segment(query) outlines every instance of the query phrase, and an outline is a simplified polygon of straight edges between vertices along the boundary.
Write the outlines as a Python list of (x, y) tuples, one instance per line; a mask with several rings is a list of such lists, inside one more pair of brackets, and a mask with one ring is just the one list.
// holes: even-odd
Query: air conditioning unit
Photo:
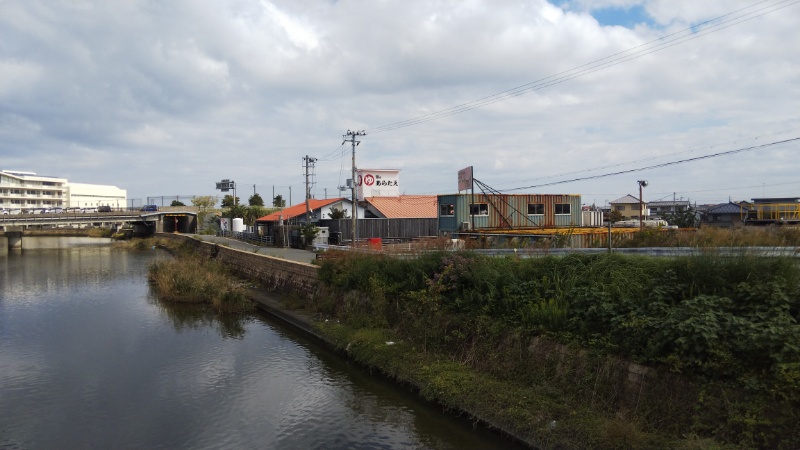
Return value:
[(461, 225), (460, 229), (464, 231), (470, 230), (471, 228), (470, 222), (462, 222)]

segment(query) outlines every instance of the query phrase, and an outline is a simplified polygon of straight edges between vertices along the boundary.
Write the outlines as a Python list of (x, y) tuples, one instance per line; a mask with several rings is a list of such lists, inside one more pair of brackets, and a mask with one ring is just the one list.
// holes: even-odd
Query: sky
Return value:
[(342, 144), (348, 130), (365, 130), (355, 151), (356, 166), (363, 169), (400, 169), (400, 191), (405, 194), (456, 194), (458, 170), (472, 165), (475, 179), (492, 190), (510, 193), (580, 194), (584, 204), (604, 205), (628, 194), (638, 197), (639, 180), (647, 180), (644, 201), (680, 199), (703, 205), (763, 197), (800, 197), (800, 32), (800, 0), (438, 0), (333, 1), (303, 0), (0, 0), (0, 169), (32, 172), (80, 183), (113, 185), (126, 190), (131, 205), (204, 195), (222, 196), (215, 182), (232, 179), (243, 202), (255, 192), (267, 201), (277, 194), (297, 205), (305, 198), (305, 157), (314, 158), (311, 193), (316, 199), (351, 195), (339, 189), (350, 177), (353, 147)]

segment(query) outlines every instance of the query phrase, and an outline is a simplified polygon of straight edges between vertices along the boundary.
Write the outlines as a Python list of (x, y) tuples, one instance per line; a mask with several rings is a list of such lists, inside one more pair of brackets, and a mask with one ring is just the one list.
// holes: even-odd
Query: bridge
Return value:
[(0, 232), (48, 229), (86, 228), (90, 227), (107, 228), (118, 231), (124, 228), (133, 230), (133, 234), (148, 236), (157, 232), (170, 233), (174, 232), (183, 233), (196, 233), (197, 227), (197, 212), (175, 206), (174, 208), (163, 208), (159, 211), (130, 211), (124, 210), (108, 212), (80, 212), (29, 214), (6, 214), (0, 215)]

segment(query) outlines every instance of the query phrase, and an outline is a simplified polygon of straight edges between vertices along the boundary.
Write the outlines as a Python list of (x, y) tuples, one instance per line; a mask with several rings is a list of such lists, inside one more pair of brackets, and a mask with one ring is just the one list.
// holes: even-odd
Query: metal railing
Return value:
[(245, 242), (258, 244), (265, 245), (273, 245), (273, 237), (271, 236), (260, 235), (256, 233), (244, 232), (233, 232), (224, 230), (226, 231), (218, 231), (217, 236), (227, 237)]

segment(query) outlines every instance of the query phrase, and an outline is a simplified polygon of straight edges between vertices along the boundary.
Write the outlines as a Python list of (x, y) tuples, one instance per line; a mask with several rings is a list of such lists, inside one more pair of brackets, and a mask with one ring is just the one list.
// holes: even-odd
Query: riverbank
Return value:
[[(401, 383), (458, 414), (467, 415), (531, 445), (542, 448), (792, 448), (797, 441), (793, 354), (797, 289), (796, 262), (776, 259), (720, 258), (660, 260), (601, 256), (546, 258), (526, 262), (516, 258), (484, 259), (467, 254), (447, 253), (406, 261), (383, 257), (343, 259), (325, 262), (316, 276), (306, 264), (280, 275), (273, 273), (267, 285), (295, 292), (271, 309), (297, 315), (302, 328), (358, 362)], [(197, 251), (235, 266), (237, 258), (247, 262), (247, 274), (256, 278), (290, 263), (274, 260), (262, 264), (247, 253), (205, 245)], [(640, 361), (656, 358), (660, 363), (650, 367), (615, 356), (628, 353)]]

